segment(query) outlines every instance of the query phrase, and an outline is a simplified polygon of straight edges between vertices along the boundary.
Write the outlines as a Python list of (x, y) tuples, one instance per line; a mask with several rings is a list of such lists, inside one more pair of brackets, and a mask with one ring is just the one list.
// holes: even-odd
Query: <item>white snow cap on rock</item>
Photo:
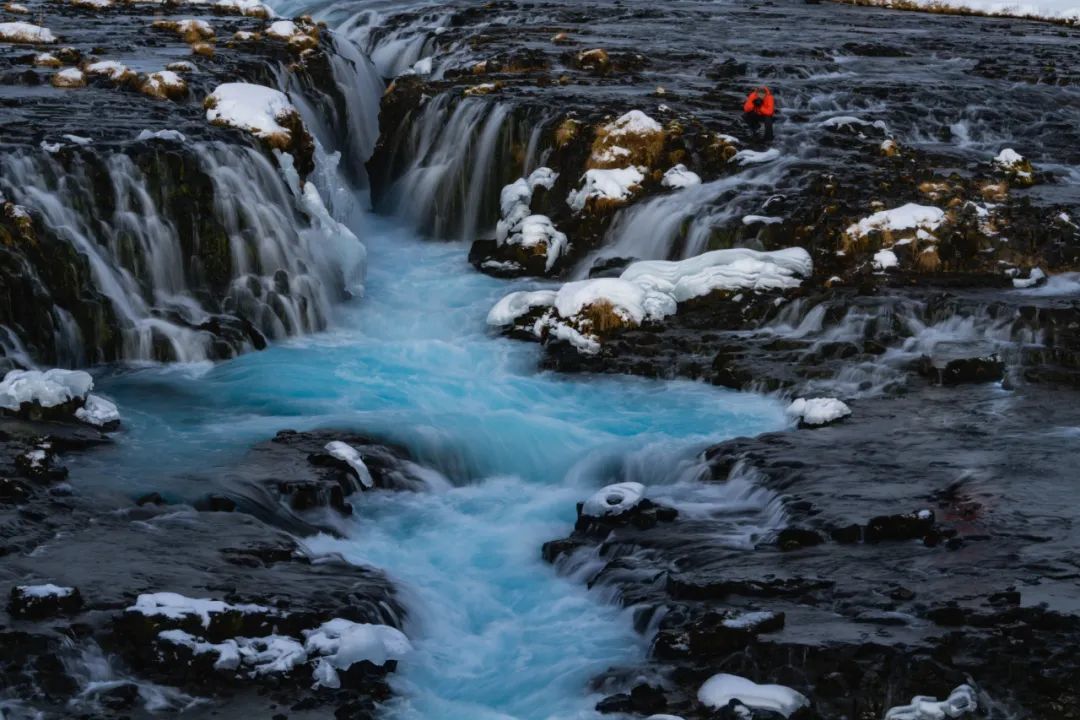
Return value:
[(285, 94), (275, 89), (250, 83), (225, 83), (217, 87), (209, 97), (212, 106), (207, 108), (206, 115), (208, 121), (221, 123), (249, 131), (261, 138), (268, 139), (275, 136), (291, 137), (289, 131), (278, 123), (278, 118), (284, 114), (297, 112)]
[(211, 614), (217, 614), (233, 611), (243, 613), (267, 613), (275, 616), (278, 611), (261, 606), (252, 604), (234, 605), (217, 600), (190, 598), (174, 592), (161, 592), (138, 595), (135, 605), (126, 608), (128, 612), (134, 612), (149, 616), (161, 616), (173, 619), (180, 619), (191, 616), (196, 616), (200, 618), (204, 627), (209, 627)]
[(994, 159), (994, 163), (1006, 167), (1011, 167), (1024, 161), (1024, 157), (1011, 148), (1004, 148)]
[(368, 468), (364, 462), (360, 453), (353, 447), (342, 441), (331, 441), (325, 445), (324, 449), (333, 457), (346, 463), (355, 471), (362, 486), (369, 489), (374, 487), (374, 481)]
[(23, 403), (37, 404), (43, 407), (53, 407), (78, 399), (84, 399), (93, 387), (93, 379), (87, 372), (58, 369), (52, 369), (43, 372), (34, 370), (13, 370), (8, 372), (0, 383), (0, 407), (12, 411), (18, 411)]
[(924, 206), (912, 203), (890, 210), (881, 211), (873, 214), (848, 227), (847, 231), (849, 235), (865, 236), (874, 230), (891, 231), (913, 230), (922, 229), (928, 231), (936, 230), (945, 218), (945, 213), (942, 209), (932, 206)]
[(700, 185), (702, 181), (699, 175), (689, 170), (682, 164), (677, 164), (665, 172), (661, 184), (665, 187), (676, 189), (680, 189)]
[(41, 584), (43, 585), (19, 586), (16, 587), (17, 592), (24, 597), (42, 598), (45, 597), (69, 597), (75, 593), (75, 589), (71, 587), (64, 587), (53, 584)]
[(609, 134), (614, 136), (650, 134), (662, 131), (662, 126), (656, 121), (640, 110), (631, 110), (610, 123), (604, 126), (604, 130)]
[(883, 249), (874, 254), (873, 263), (876, 270), (882, 271), (899, 266), (899, 261), (895, 253), (891, 250)]
[(103, 427), (120, 421), (120, 416), (117, 406), (109, 400), (94, 394), (87, 394), (83, 407), (76, 410), (75, 416), (78, 420), (97, 427)]
[(504, 297), (492, 308), (487, 317), (487, 325), (499, 327), (512, 325), (518, 318), (539, 307), (549, 307), (554, 305), (557, 292), (553, 290), (541, 290), (539, 291), (521, 291), (512, 293)]
[(305, 650), (312, 656), (321, 656), (313, 672), (313, 676), (317, 684), (332, 688), (341, 687), (337, 671), (346, 670), (356, 663), (366, 661), (380, 667), (392, 660), (400, 660), (413, 649), (409, 640), (399, 629), (384, 625), (358, 623), (338, 618), (323, 624), (315, 630), (305, 631)]
[(634, 508), (641, 503), (644, 496), (645, 487), (641, 483), (633, 482), (624, 482), (606, 486), (595, 493), (584, 502), (582, 510), (583, 515), (596, 518), (618, 516)]
[(131, 71), (126, 66), (119, 62), (106, 60), (89, 64), (85, 68), (85, 72), (90, 75), (99, 75), (107, 77), (112, 80), (118, 81)]
[(29, 23), (17, 21), (0, 23), (0, 41), (4, 42), (33, 44), (40, 43), (50, 44), (58, 41), (50, 29)]
[[(1075, 0), (943, 0), (909, 0), (909, 4), (914, 4), (939, 13), (944, 8), (972, 11), (992, 15), (1018, 17), (1031, 17), (1050, 20), (1080, 20), (1080, 4)], [(893, 0), (871, 0), (872, 4), (887, 7), (893, 6)]]
[(908, 705), (894, 707), (888, 710), (885, 715), (885, 720), (943, 720), (961, 717), (966, 714), (975, 712), (978, 708), (976, 693), (971, 686), (965, 684), (956, 687), (945, 701), (937, 701), (934, 697), (922, 696), (915, 696)]
[(187, 647), (196, 655), (215, 653), (218, 657), (213, 666), (215, 670), (235, 670), (239, 668), (241, 663), (237, 641), (229, 638), (221, 643), (210, 643), (178, 629), (159, 631), (158, 639), (169, 644)]
[(749, 707), (776, 712), (787, 717), (799, 709), (809, 704), (808, 699), (796, 691), (785, 686), (769, 684), (758, 684), (748, 679), (734, 675), (721, 673), (713, 676), (702, 685), (698, 693), (698, 699), (702, 704), (717, 709), (727, 706), (732, 699), (738, 700)]
[(681, 261), (644, 261), (631, 264), (619, 278), (598, 278), (567, 283), (556, 292), (514, 293), (503, 298), (489, 313), (488, 324), (507, 326), (534, 308), (549, 304), (553, 309), (534, 326), (533, 331), (540, 338), (545, 330), (574, 344), (581, 352), (594, 353), (599, 350), (598, 340), (591, 329), (578, 322), (576, 326), (567, 321), (581, 320), (577, 316), (591, 306), (606, 304), (625, 325), (636, 326), (647, 320), (659, 320), (678, 311), (678, 303), (720, 290), (751, 290), (758, 291), (795, 288), (812, 272), (812, 260), (802, 247), (769, 252), (737, 248), (713, 251)]
[(788, 415), (798, 418), (803, 424), (816, 426), (834, 422), (852, 414), (851, 409), (843, 402), (835, 398), (798, 398), (789, 405), (786, 411)]
[(186, 136), (179, 131), (171, 129), (166, 129), (153, 132), (146, 130), (142, 130), (136, 138), (137, 140), (142, 141), (153, 139), (158, 139), (177, 142), (186, 142)]
[(582, 212), (585, 208), (588, 200), (594, 198), (620, 202), (627, 200), (633, 193), (635, 188), (644, 180), (644, 173), (637, 167), (610, 169), (594, 169), (586, 171), (582, 178), (582, 187), (578, 190), (572, 190), (567, 197), (567, 203), (576, 212)]

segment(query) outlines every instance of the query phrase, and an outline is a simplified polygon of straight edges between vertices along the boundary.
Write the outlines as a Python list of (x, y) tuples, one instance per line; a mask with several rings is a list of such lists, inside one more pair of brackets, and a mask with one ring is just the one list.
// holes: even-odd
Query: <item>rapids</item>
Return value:
[(742, 547), (783, 519), (773, 496), (746, 484), (677, 489), (680, 483), (696, 483), (694, 454), (710, 441), (782, 428), (787, 422), (778, 401), (697, 384), (610, 377), (565, 378), (536, 371), (536, 347), (491, 336), (484, 322), (487, 310), (509, 286), (469, 270), (464, 245), (423, 242), (395, 223), (368, 217), (366, 228), (357, 228), (370, 250), (366, 298), (341, 307), (333, 331), (285, 343), (220, 364), (130, 367), (99, 376), (98, 387), (122, 406), (127, 430), (115, 447), (88, 457), (72, 475), (77, 484), (107, 485), (133, 495), (149, 490), (148, 477), (179, 499), (192, 499), (207, 490), (208, 479), (252, 444), (284, 428), (343, 427), (405, 444), (420, 461), (439, 470), (426, 493), (374, 493), (353, 499), (358, 509), (344, 539), (308, 538), (311, 553), (339, 553), (353, 562), (384, 568), (403, 587), (415, 651), (395, 677), (403, 696), (393, 705), (391, 717), (435, 719), (592, 717), (588, 679), (610, 666), (644, 658), (643, 638), (634, 632), (631, 616), (571, 577), (561, 578), (540, 559), (540, 544), (566, 533), (573, 521), (575, 503), (615, 479), (637, 479), (681, 510), (715, 517), (717, 542)]

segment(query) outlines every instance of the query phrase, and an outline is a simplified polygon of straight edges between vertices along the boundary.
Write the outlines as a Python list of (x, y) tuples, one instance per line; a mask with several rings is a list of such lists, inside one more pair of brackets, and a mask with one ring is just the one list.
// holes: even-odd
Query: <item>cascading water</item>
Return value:
[(348, 521), (346, 538), (316, 537), (306, 541), (311, 553), (338, 552), (352, 561), (384, 568), (403, 587), (416, 653), (401, 665), (396, 682), (401, 694), (389, 713), (401, 718), (592, 718), (586, 682), (608, 666), (641, 658), (645, 650), (627, 612), (608, 605), (572, 579), (560, 579), (540, 560), (539, 545), (568, 531), (576, 504), (602, 485), (623, 478), (644, 480), (655, 494), (690, 512), (715, 516), (718, 543), (742, 545), (777, 523), (774, 497), (752, 488), (713, 486), (684, 494), (694, 473), (696, 454), (709, 440), (779, 428), (787, 423), (778, 402), (686, 382), (663, 383), (627, 378), (564, 378), (535, 371), (536, 348), (492, 337), (483, 322), (487, 309), (510, 287), (468, 270), (464, 245), (423, 243), (398, 227), (371, 219), (362, 233), (372, 250), (366, 298), (342, 308), (332, 333), (297, 339), (222, 364), (144, 368), (99, 377), (99, 388), (123, 406), (130, 439), (91, 457), (80, 467), (78, 482), (106, 482), (134, 494), (144, 489), (148, 470), (173, 477), (170, 492), (193, 497), (205, 486), (189, 478), (194, 468), (226, 467), (243, 449), (283, 428), (342, 427), (401, 443), (452, 481), (425, 492), (375, 493), (356, 498), (356, 519)]

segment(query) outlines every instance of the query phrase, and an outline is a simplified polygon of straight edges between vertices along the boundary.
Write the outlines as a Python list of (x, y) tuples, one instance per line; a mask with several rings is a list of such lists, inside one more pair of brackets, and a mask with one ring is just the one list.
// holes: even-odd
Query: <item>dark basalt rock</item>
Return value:
[(53, 588), (35, 590), (34, 586), (20, 586), (12, 588), (7, 610), (10, 614), (16, 617), (38, 620), (65, 615), (71, 615), (80, 611), (83, 605), (83, 598), (77, 588)]
[(984, 357), (956, 359), (948, 361), (943, 367), (937, 367), (930, 358), (925, 356), (921, 359), (919, 368), (921, 374), (942, 385), (957, 385), (967, 383), (999, 382), (1004, 378), (1005, 370), (1005, 364), (996, 354)]

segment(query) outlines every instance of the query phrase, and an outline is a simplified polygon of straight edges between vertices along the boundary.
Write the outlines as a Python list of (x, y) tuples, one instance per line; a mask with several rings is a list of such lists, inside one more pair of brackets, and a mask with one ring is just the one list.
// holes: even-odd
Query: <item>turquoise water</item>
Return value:
[(717, 517), (717, 542), (739, 542), (770, 521), (769, 497), (747, 485), (704, 486), (694, 480), (696, 453), (709, 441), (782, 428), (786, 422), (779, 402), (688, 382), (659, 382), (617, 377), (568, 377), (536, 371), (539, 347), (493, 336), (484, 323), (487, 310), (503, 293), (529, 284), (495, 280), (474, 272), (466, 263), (464, 245), (420, 241), (391, 223), (370, 219), (359, 234), (369, 246), (367, 297), (341, 308), (334, 330), (216, 365), (128, 368), (99, 378), (98, 389), (119, 403), (126, 427), (116, 446), (80, 470), (130, 494), (165, 489), (174, 496), (192, 498), (213, 489), (193, 478), (229, 464), (249, 446), (285, 428), (339, 427), (399, 442), (445, 477), (426, 493), (372, 493), (356, 499), (348, 538), (314, 537), (305, 541), (312, 553), (339, 552), (351, 561), (383, 567), (402, 587), (415, 648), (394, 680), (402, 696), (387, 711), (391, 717), (437, 720), (532, 719), (594, 717), (587, 681), (608, 667), (641, 659), (646, 650), (628, 615), (574, 578), (562, 578), (540, 560), (540, 544), (569, 533), (576, 503), (607, 482), (633, 478), (649, 485), (649, 494), (696, 513)]

